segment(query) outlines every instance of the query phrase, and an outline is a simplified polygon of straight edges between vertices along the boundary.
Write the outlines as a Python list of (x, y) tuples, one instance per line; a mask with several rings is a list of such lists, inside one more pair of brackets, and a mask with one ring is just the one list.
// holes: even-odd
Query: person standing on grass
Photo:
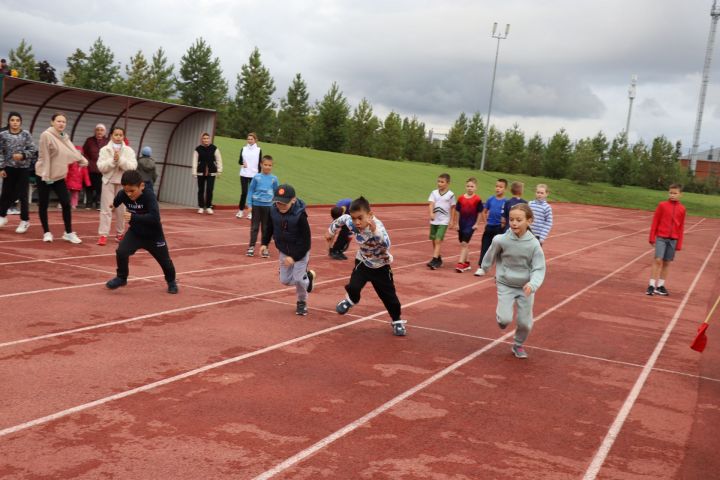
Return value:
[(503, 232), (507, 230), (509, 223), (509, 213), (513, 206), (522, 203), (529, 203), (524, 199), (522, 197), (524, 189), (524, 183), (517, 181), (511, 183), (510, 189), (513, 196), (504, 203), (503, 208), (503, 217), (501, 221), (503, 229)]
[(390, 315), (393, 334), (397, 336), (406, 336), (405, 320), (401, 320), (401, 304), (397, 296), (391, 265), (393, 258), (389, 251), (391, 244), (389, 236), (382, 222), (373, 213), (369, 203), (363, 196), (352, 201), (349, 209), (349, 213), (343, 214), (332, 222), (326, 234), (326, 239), (330, 244), (335, 234), (344, 225), (354, 235), (359, 247), (355, 260), (355, 265), (348, 284), (344, 287), (348, 295), (336, 305), (336, 311), (343, 316), (361, 300), (361, 292), (367, 282), (370, 282)]
[(223, 169), (222, 158), (219, 149), (212, 143), (208, 133), (203, 133), (201, 137), (201, 144), (195, 150), (193, 154), (192, 168), (193, 176), (197, 177), (198, 193), (198, 214), (213, 214), (213, 197), (214, 185), (216, 178), (220, 176)]
[(158, 203), (154, 193), (145, 190), (145, 186), (140, 173), (136, 170), (130, 170), (122, 173), (120, 180), (122, 187), (112, 202), (111, 207), (115, 209), (124, 204), (123, 215), (130, 225), (128, 231), (121, 241), (116, 251), (117, 271), (117, 276), (105, 283), (106, 287), (113, 290), (126, 285), (129, 274), (129, 258), (139, 249), (144, 249), (155, 259), (162, 268), (167, 285), (167, 292), (171, 294), (177, 294), (176, 272), (164, 237)]
[(529, 205), (533, 212), (534, 218), (532, 230), (542, 247), (544, 242), (547, 238), (553, 226), (553, 215), (552, 208), (547, 201), (547, 197), (549, 194), (549, 190), (546, 184), (538, 184), (536, 187), (536, 196), (535, 200), (530, 201)]
[(454, 226), (456, 213), (455, 207), (456, 203), (456, 198), (453, 192), (449, 190), (450, 178), (450, 174), (444, 173), (437, 178), (437, 189), (432, 191), (428, 199), (429, 205), (430, 227), (430, 233), (429, 238), (432, 242), (433, 248), (433, 258), (426, 264), (430, 269), (434, 270), (442, 267), (441, 247), (445, 234), (449, 226)]
[(498, 300), (496, 319), (500, 329), (505, 329), (513, 320), (515, 305), (517, 305), (517, 326), (511, 351), (517, 358), (526, 359), (528, 355), (523, 346), (532, 328), (533, 322), (532, 310), (535, 292), (539, 289), (544, 280), (546, 268), (544, 253), (538, 241), (529, 229), (533, 221), (533, 212), (527, 204), (517, 204), (510, 211), (508, 231), (501, 235), (495, 236), (482, 262), (481, 268), (487, 272), (497, 261), (496, 281)]
[(649, 235), (649, 243), (655, 246), (655, 254), (650, 281), (646, 291), (646, 295), (655, 295), (668, 296), (669, 294), (665, 286), (670, 264), (674, 259), (675, 252), (682, 249), (686, 211), (680, 200), (682, 193), (682, 186), (675, 183), (669, 186), (668, 200), (660, 202), (655, 211)]
[[(247, 136), (247, 144), (241, 149), (239, 163), (241, 167), (240, 171), (241, 193), (239, 204), (239, 209), (235, 216), (241, 219), (246, 212), (246, 201), (250, 183), (254, 177), (260, 170), (260, 162), (262, 158), (262, 151), (257, 143), (258, 139), (256, 133), (250, 132)], [(252, 219), (252, 213), (247, 211), (247, 218)]]
[(20, 199), (20, 222), (15, 231), (20, 234), (25, 233), (30, 226), (28, 197), (30, 170), (31, 165), (37, 154), (37, 149), (29, 132), (22, 129), (22, 116), (17, 112), (10, 112), (8, 116), (8, 128), (0, 133), (0, 176), (3, 180), (2, 189), (0, 196), (0, 228), (8, 223), (7, 216), (9, 209), (16, 199)]
[(100, 150), (110, 141), (106, 135), (107, 131), (105, 125), (99, 123), (95, 127), (93, 136), (87, 138), (83, 145), (83, 151), (89, 163), (88, 167), (91, 183), (91, 187), (86, 190), (86, 209), (94, 208), (100, 210), (100, 202), (102, 191), (102, 179), (103, 175), (97, 167), (97, 163)]
[(61, 239), (74, 244), (79, 244), (83, 242), (72, 229), (72, 217), (69, 194), (65, 181), (69, 164), (77, 162), (82, 166), (87, 166), (88, 162), (75, 147), (65, 131), (67, 124), (67, 117), (62, 112), (57, 112), (51, 116), (51, 126), (41, 134), (35, 171), (38, 178), (39, 205), (38, 211), (44, 233), (43, 242), (52, 242), (54, 238), (49, 228), (48, 217), (49, 196), (51, 191), (55, 193), (61, 205), (65, 232)]
[(285, 285), (295, 285), (297, 294), (296, 315), (306, 316), (308, 312), (307, 303), (308, 294), (312, 291), (316, 276), (314, 271), (308, 269), (311, 244), (311, 233), (304, 202), (296, 196), (295, 190), (291, 185), (283, 184), (276, 188), (273, 199), (274, 204), (270, 210), (270, 217), (268, 239), (274, 238), (275, 245), (279, 252), (280, 278), (281, 283)]
[(269, 234), (270, 226), (270, 216), (275, 189), (280, 185), (277, 177), (271, 173), (273, 166), (273, 159), (269, 154), (262, 157), (261, 170), (251, 181), (248, 194), (248, 205), (252, 213), (250, 237), (247, 256), (254, 256), (255, 246), (257, 239), (258, 232), (262, 227), (261, 248), (261, 254), (262, 258), (269, 258), (269, 252), (268, 247), (270, 240)]
[[(349, 245), (352, 235), (348, 227), (343, 224), (338, 232), (333, 244), (329, 249), (329, 257), (335, 260), (347, 260), (348, 257), (344, 254)], [(332, 219), (335, 220), (344, 214), (349, 213), (349, 208), (353, 200), (349, 198), (345, 198), (338, 201), (335, 206), (331, 208), (330, 214)]]
[(122, 127), (116, 126), (111, 129), (111, 141), (100, 150), (97, 166), (99, 170), (103, 174), (102, 179), (101, 209), (100, 216), (98, 245), (103, 246), (107, 244), (107, 237), (110, 231), (112, 221), (113, 211), (115, 212), (116, 241), (120, 242), (123, 238), (125, 227), (124, 207), (112, 209), (110, 207), (113, 200), (123, 188), (121, 181), (123, 173), (137, 168), (137, 161), (135, 152), (125, 142), (125, 131)]
[(499, 178), (495, 184), (495, 195), (489, 198), (485, 204), (483, 214), (483, 220), (485, 223), (485, 227), (482, 239), (481, 253), (478, 263), (478, 268), (473, 275), (477, 276), (481, 276), (485, 274), (485, 270), (481, 267), (483, 259), (491, 244), (494, 237), (499, 234), (503, 233), (502, 218), (503, 210), (506, 199), (504, 197), (508, 182), (503, 178)]
[(466, 182), (465, 186), (466, 190), (465, 194), (459, 197), (456, 206), (458, 221), (457, 229), (461, 250), (459, 261), (456, 267), (456, 272), (461, 273), (471, 269), (469, 259), (469, 243), (476, 229), (479, 227), (478, 222), (483, 209), (483, 203), (481, 198), (476, 194), (477, 182), (477, 178), (471, 177)]

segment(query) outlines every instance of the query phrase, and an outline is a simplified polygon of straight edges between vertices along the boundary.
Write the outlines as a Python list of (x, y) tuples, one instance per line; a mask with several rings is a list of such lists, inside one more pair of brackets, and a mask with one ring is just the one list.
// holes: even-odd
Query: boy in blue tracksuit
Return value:
[[(343, 225), (340, 230), (333, 244), (329, 250), (329, 257), (336, 260), (347, 260), (347, 257), (344, 253), (348, 247), (352, 236), (347, 226)], [(335, 220), (344, 214), (348, 213), (352, 200), (349, 198), (345, 198), (338, 201), (334, 207), (332, 207), (330, 213), (333, 220)]]
[(311, 244), (311, 234), (304, 202), (296, 197), (295, 189), (289, 184), (281, 184), (275, 190), (273, 200), (274, 204), (270, 209), (270, 217), (268, 238), (274, 238), (275, 244), (279, 252), (280, 280), (283, 285), (295, 285), (297, 294), (296, 315), (307, 315), (307, 298), (312, 289), (316, 277), (314, 271), (308, 269), (309, 256)]
[(269, 154), (262, 157), (261, 166), (261, 173), (256, 174), (251, 181), (248, 192), (247, 206), (251, 209), (252, 221), (251, 225), (249, 246), (247, 252), (247, 256), (254, 256), (255, 245), (257, 238), (258, 232), (262, 227), (261, 248), (261, 255), (264, 259), (269, 257), (268, 247), (270, 240), (269, 230), (270, 220), (270, 214), (275, 190), (278, 186), (279, 182), (277, 177), (271, 173), (273, 165), (273, 159)]

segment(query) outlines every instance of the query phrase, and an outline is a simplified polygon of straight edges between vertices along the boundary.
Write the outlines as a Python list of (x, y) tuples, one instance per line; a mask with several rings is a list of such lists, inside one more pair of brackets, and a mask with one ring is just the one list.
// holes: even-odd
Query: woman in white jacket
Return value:
[[(107, 244), (107, 237), (109, 233), (112, 219), (111, 205), (117, 194), (122, 189), (121, 178), (124, 171), (137, 169), (137, 162), (135, 152), (124, 143), (125, 132), (123, 128), (117, 126), (112, 128), (110, 142), (100, 150), (97, 164), (99, 171), (103, 174), (100, 208), (99, 238), (97, 244), (103, 246)], [(125, 228), (124, 211), (124, 206), (115, 209), (116, 241), (122, 240)]]

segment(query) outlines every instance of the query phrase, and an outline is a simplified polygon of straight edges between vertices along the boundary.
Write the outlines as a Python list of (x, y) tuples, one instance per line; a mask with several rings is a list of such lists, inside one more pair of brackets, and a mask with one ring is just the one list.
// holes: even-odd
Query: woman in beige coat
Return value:
[[(97, 166), (102, 175), (102, 186), (100, 208), (99, 238), (97, 244), (103, 246), (107, 244), (107, 237), (109, 233), (112, 219), (112, 213), (111, 206), (118, 192), (122, 189), (121, 178), (124, 171), (137, 169), (137, 162), (135, 152), (124, 143), (125, 133), (123, 128), (116, 126), (112, 128), (110, 142), (100, 149)], [(122, 240), (125, 228), (124, 206), (114, 209), (116, 228), (116, 241)]]
[(69, 137), (64, 131), (67, 125), (67, 117), (62, 113), (58, 112), (51, 117), (51, 126), (41, 134), (38, 151), (38, 159), (35, 166), (35, 171), (38, 178), (39, 208), (39, 215), (44, 232), (43, 241), (52, 242), (53, 236), (49, 229), (48, 216), (49, 195), (51, 191), (55, 192), (61, 206), (65, 232), (62, 237), (66, 241), (76, 244), (82, 243), (81, 239), (72, 231), (70, 197), (65, 182), (69, 164), (77, 162), (82, 166), (87, 166), (88, 162), (75, 147)]

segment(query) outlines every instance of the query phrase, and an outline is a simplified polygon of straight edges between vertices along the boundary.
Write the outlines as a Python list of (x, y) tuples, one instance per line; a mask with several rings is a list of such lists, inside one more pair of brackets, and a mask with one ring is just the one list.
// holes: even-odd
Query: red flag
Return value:
[(703, 352), (707, 344), (707, 340), (706, 331), (709, 325), (708, 323), (703, 323), (698, 329), (698, 333), (691, 345), (690, 348), (699, 352)]

